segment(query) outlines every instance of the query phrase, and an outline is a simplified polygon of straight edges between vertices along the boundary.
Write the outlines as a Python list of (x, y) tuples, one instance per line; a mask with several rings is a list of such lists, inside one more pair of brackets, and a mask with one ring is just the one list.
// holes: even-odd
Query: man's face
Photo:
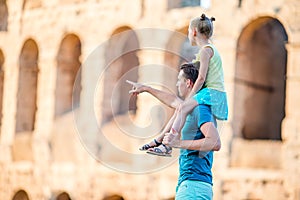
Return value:
[(186, 98), (188, 95), (190, 91), (188, 86), (187, 79), (185, 79), (183, 75), (183, 71), (181, 69), (178, 76), (178, 79), (176, 85), (178, 89), (179, 95), (180, 96), (184, 98)]

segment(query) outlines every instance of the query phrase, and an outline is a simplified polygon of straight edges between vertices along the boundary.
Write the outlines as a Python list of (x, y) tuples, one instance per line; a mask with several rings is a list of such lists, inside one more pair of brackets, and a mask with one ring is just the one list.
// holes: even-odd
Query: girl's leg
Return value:
[(195, 100), (191, 98), (182, 103), (179, 107), (177, 112), (176, 113), (176, 117), (172, 126), (172, 130), (173, 128), (176, 132), (180, 133), (183, 126), (184, 126), (186, 119), (187, 115), (198, 105), (198, 102)]
[[(196, 100), (192, 99), (188, 99), (188, 100), (182, 103), (178, 108), (169, 122), (170, 122), (174, 121), (172, 125), (172, 129), (175, 129), (180, 135), (180, 132), (185, 122), (185, 119), (188, 113), (190, 113), (198, 104)], [(151, 148), (146, 152), (148, 153), (156, 155), (166, 156), (170, 156), (172, 152), (172, 148), (164, 144), (157, 147)], [(166, 132), (171, 130), (169, 125), (171, 125), (168, 123), (164, 130), (163, 135), (164, 136)], [(173, 121), (173, 117), (175, 118)]]
[(160, 141), (162, 141), (164, 137), (165, 133), (170, 132), (170, 131), (175, 120), (178, 114), (178, 109), (177, 107), (174, 113), (170, 119), (167, 124), (164, 128), (161, 135), (160, 135), (158, 139), (160, 139)]
[(155, 139), (146, 144), (139, 148), (142, 151), (149, 150), (151, 148), (156, 147), (160, 145), (161, 145), (162, 142), (165, 135), (165, 133), (169, 132), (171, 129), (173, 123), (176, 117), (177, 109), (176, 109), (174, 113), (170, 119), (167, 124), (164, 128), (159, 136)]

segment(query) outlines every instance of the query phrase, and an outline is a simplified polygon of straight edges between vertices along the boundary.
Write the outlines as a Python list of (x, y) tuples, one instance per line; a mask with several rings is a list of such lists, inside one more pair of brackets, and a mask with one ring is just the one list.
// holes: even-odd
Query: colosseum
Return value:
[(159, 133), (173, 111), (146, 93), (134, 98), (127, 94), (131, 87), (125, 80), (131, 80), (149, 84), (154, 87), (176, 93), (177, 66), (182, 62), (192, 60), (195, 49), (190, 46), (186, 37), (190, 19), (205, 13), (216, 18), (212, 40), (222, 56), (229, 107), (229, 120), (218, 124), (223, 148), (214, 154), (214, 200), (300, 200), (300, 0), (230, 0), (226, 1), (208, 0), (129, 0), (125, 1), (113, 0), (0, 0), (0, 200), (99, 200), (103, 199), (150, 200), (174, 199), (178, 173), (177, 151), (171, 158), (156, 157), (138, 151), (138, 147)]

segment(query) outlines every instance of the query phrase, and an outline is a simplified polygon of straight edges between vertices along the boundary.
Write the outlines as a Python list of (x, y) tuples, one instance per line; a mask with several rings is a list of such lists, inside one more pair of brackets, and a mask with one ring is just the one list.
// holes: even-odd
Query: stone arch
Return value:
[(1, 2), (0, 0), (0, 31), (7, 31), (8, 21), (8, 9), (7, 5), (6, 0), (2, 0)]
[(124, 197), (120, 195), (116, 194), (112, 195), (106, 196), (101, 200), (124, 200)]
[(288, 40), (287, 34), (282, 24), (277, 19), (270, 17), (261, 17), (249, 23), (242, 31), (238, 40), (237, 47), (235, 77), (235, 90), (234, 101), (233, 126), (234, 134), (242, 137), (246, 139), (266, 139), (281, 140), (281, 125), (282, 121), (285, 116), (286, 77), (287, 53), (285, 46)]
[(19, 190), (19, 191), (15, 193), (12, 199), (13, 200), (29, 200), (28, 193), (27, 195), (26, 191), (22, 190)]
[[(176, 71), (178, 71), (178, 67), (183, 63), (187, 62), (191, 62), (195, 57), (195, 54), (198, 52), (199, 48), (197, 47), (191, 46), (187, 36), (188, 32), (188, 26), (189, 28), (188, 24), (187, 26), (181, 28), (174, 32), (171, 36), (168, 42), (167, 42), (165, 55), (164, 59), (165, 65), (175, 70)], [(172, 89), (175, 93), (176, 91), (177, 74), (173, 77), (169, 77), (169, 76), (169, 72), (165, 72), (164, 77), (168, 77), (164, 79), (167, 80), (165, 84), (166, 84), (168, 88), (172, 88)]]
[(5, 60), (5, 58), (3, 53), (1, 49), (0, 50), (0, 128), (2, 124), (2, 119), (3, 113), (2, 115), (3, 101), (3, 94), (4, 78), (4, 72), (3, 67)]
[[(177, 83), (177, 73), (179, 68), (178, 68), (181, 64), (186, 62), (190, 62), (195, 58), (195, 54), (199, 51), (198, 47), (191, 46), (187, 36), (188, 32), (188, 29), (189, 25), (188, 25), (179, 29), (173, 33), (168, 41), (166, 46), (166, 50), (164, 58), (164, 62), (166, 66), (172, 69), (171, 72), (172, 76), (170, 76), (170, 70), (165, 71), (164, 74), (164, 80), (167, 80), (163, 83), (166, 87), (168, 89), (172, 92), (177, 94), (176, 81)], [(168, 117), (172, 116), (173, 110), (170, 110), (168, 113)]]
[(62, 40), (58, 51), (57, 58), (57, 73), (55, 95), (55, 117), (62, 115), (70, 111), (74, 108), (78, 107), (80, 102), (80, 97), (81, 87), (76, 87), (73, 91), (73, 88), (75, 81), (81, 81), (81, 72), (80, 68), (81, 64), (80, 60), (81, 52), (81, 42), (78, 36), (74, 34), (67, 34)]
[(19, 59), (19, 74), (17, 100), (16, 126), (16, 132), (30, 131), (34, 130), (35, 117), (37, 108), (36, 102), (37, 94), (38, 68), (38, 54), (39, 56), (38, 46), (33, 39), (27, 39), (23, 45)]
[(106, 69), (104, 75), (104, 85), (102, 106), (102, 124), (108, 121), (112, 118), (114, 114), (123, 114), (129, 112), (135, 115), (137, 108), (137, 97), (128, 96), (128, 92), (132, 87), (124, 81), (128, 80), (137, 81), (138, 79), (138, 72), (139, 60), (138, 56), (139, 46), (139, 42), (138, 38), (136, 34), (131, 28), (127, 26), (123, 26), (116, 29), (112, 34), (107, 46), (105, 54), (105, 63)]
[(56, 200), (71, 200), (71, 198), (68, 193), (64, 192), (60, 193), (58, 196), (57, 194)]

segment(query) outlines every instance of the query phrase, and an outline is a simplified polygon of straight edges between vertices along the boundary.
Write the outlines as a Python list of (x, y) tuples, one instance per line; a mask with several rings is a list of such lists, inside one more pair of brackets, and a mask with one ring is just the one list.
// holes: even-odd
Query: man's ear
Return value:
[(187, 82), (187, 87), (191, 87), (192, 89), (193, 85), (193, 84), (191, 80), (189, 79), (188, 78), (186, 84)]

